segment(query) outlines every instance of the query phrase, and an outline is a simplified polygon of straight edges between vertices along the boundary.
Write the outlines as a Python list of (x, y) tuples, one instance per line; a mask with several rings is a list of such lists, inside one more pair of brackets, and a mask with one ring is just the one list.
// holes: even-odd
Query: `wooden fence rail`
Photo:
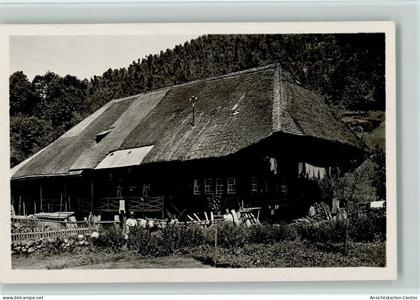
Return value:
[(47, 230), (43, 231), (43, 230), (31, 232), (17, 233), (11, 233), (12, 242), (17, 242), (29, 240), (37, 240), (43, 238), (58, 238), (56, 237), (64, 238), (74, 236), (81, 234), (86, 234), (91, 232), (91, 228), (86, 227), (80, 228), (71, 228), (56, 230)]

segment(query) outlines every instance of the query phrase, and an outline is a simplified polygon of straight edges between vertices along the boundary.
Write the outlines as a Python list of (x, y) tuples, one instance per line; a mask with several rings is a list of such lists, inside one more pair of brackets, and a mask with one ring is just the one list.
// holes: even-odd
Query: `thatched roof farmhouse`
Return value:
[[(205, 206), (209, 198), (215, 195), (229, 199), (231, 205), (253, 199), (282, 203), (287, 198), (293, 197), (293, 188), (299, 175), (324, 176), (334, 167), (344, 165), (351, 160), (360, 158), (366, 145), (341, 122), (318, 94), (304, 88), (276, 64), (263, 67), (191, 82), (111, 101), (71, 129), (51, 144), (12, 169), (12, 198), (16, 207), (18, 201), (27, 201), (28, 212), (52, 210), (94, 210), (111, 212), (117, 208), (110, 203), (119, 199), (141, 199), (147, 202), (147, 197), (161, 197), (163, 205), (159, 206), (163, 214), (173, 208), (200, 209), (200, 205)], [(140, 212), (147, 214), (148, 210), (128, 203), (128, 209), (136, 208)], [(106, 197), (108, 206), (102, 204)], [(46, 198), (50, 206), (45, 207)]]

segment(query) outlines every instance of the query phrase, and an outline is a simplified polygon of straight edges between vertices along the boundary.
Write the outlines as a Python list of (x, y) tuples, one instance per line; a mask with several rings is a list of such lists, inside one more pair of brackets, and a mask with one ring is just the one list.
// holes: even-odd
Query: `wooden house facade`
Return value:
[(260, 206), (270, 214), (289, 214), (291, 206), (298, 211), (305, 208), (301, 202), (300, 177), (325, 177), (337, 167), (342, 167), (363, 156), (365, 147), (361, 140), (340, 121), (319, 95), (302, 87), (278, 65), (262, 67), (174, 86), (126, 98), (111, 101), (36, 154), (12, 169), (11, 181), (12, 203), (16, 212), (28, 214), (36, 212), (73, 211), (82, 216), (94, 210), (104, 215), (115, 215), (122, 207), (139, 215), (165, 217), (169, 214), (179, 215), (183, 212), (198, 212), (246, 206)]

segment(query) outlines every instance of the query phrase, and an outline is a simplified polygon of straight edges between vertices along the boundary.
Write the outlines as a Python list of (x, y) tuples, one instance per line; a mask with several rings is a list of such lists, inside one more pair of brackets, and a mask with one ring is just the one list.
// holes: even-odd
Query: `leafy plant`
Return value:
[(277, 241), (290, 240), (294, 240), (298, 238), (298, 234), (296, 228), (296, 227), (290, 225), (282, 224), (270, 225), (266, 224), (268, 225), (255, 226), (248, 228), (248, 236), (247, 240), (251, 243), (272, 243)]
[(301, 238), (309, 241), (315, 243), (340, 243), (345, 241), (346, 237), (346, 225), (345, 221), (325, 221), (312, 224), (302, 224), (296, 226), (298, 233)]
[[(232, 222), (223, 222), (215, 226), (215, 228), (217, 231), (217, 242), (219, 246), (224, 247), (231, 248), (242, 247), (245, 243), (247, 239), (247, 227), (240, 225), (236, 225)], [(211, 238), (209, 242), (213, 242)]]
[(130, 250), (134, 250), (138, 253), (142, 255), (148, 255), (152, 253), (158, 247), (156, 244), (156, 237), (152, 237), (152, 235), (149, 229), (146, 229), (139, 226), (130, 228), (128, 235), (127, 242), (127, 246)]
[(182, 232), (180, 238), (181, 238), (180, 245), (183, 247), (192, 247), (206, 244), (211, 242), (212, 237), (211, 239), (211, 234), (208, 229), (205, 228), (201, 226), (195, 225), (191, 225), (186, 227), (185, 227)]
[(217, 212), (221, 211), (221, 207), (222, 203), (221, 195), (216, 195), (215, 194), (207, 196), (207, 202), (206, 200), (208, 210), (213, 212)]
[(366, 215), (359, 215), (351, 216), (349, 220), (349, 234), (350, 238), (354, 241), (361, 242), (365, 242), (386, 241), (386, 214), (385, 209), (376, 209), (374, 210), (369, 210)]
[(111, 227), (108, 227), (99, 234), (98, 238), (94, 239), (93, 242), (96, 247), (103, 248), (110, 248), (116, 251), (121, 251), (123, 247), (126, 243), (126, 240), (122, 231), (114, 226), (109, 226)]

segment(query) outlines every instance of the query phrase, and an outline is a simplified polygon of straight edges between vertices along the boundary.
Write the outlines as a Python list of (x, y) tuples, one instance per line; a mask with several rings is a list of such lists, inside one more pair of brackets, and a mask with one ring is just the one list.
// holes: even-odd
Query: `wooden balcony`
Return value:
[(164, 196), (150, 197), (142, 197), (136, 196), (134, 197), (102, 197), (97, 201), (96, 208), (97, 211), (106, 212), (118, 212), (120, 200), (125, 200), (125, 207), (126, 211), (141, 212), (164, 212)]

